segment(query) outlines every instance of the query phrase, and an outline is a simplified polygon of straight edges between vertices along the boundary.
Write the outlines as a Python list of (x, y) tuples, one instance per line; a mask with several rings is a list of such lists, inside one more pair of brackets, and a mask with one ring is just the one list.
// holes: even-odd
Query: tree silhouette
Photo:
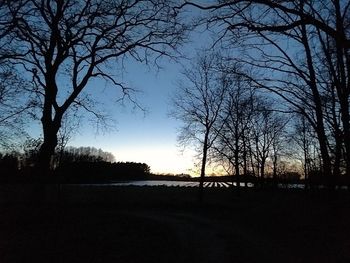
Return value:
[[(17, 142), (19, 138), (24, 138), (26, 134), (24, 129), (26, 124), (32, 117), (32, 113), (31, 111), (35, 105), (32, 101), (28, 92), (23, 90), (23, 86), (27, 84), (17, 73), (13, 66), (8, 64), (7, 60), (2, 60), (0, 55), (0, 149), (8, 149), (13, 148), (13, 145)], [(21, 96), (24, 94), (28, 96), (26, 99)]]
[(125, 56), (133, 57), (138, 62), (148, 63), (151, 56), (158, 58), (162, 56), (171, 56), (183, 39), (184, 26), (179, 23), (179, 14), (172, 8), (173, 3), (169, 1), (104, 1), (100, 0), (78, 1), (67, 1), (57, 0), (47, 1), (32, 0), (28, 1), (2, 1), (1, 8), (2, 19), (0, 25), (4, 37), (0, 38), (2, 53), (8, 53), (7, 59), (19, 70), (32, 79), (33, 84), (30, 88), (40, 98), (42, 113), (43, 143), (40, 149), (38, 166), (45, 172), (50, 168), (50, 161), (57, 144), (57, 135), (63, 116), (72, 105), (86, 107), (80, 97), (81, 93), (93, 79), (102, 78), (121, 89), (125, 96), (130, 96), (130, 90), (119, 81), (113, 71), (113, 63), (120, 63)]
[(200, 153), (201, 157), (200, 182), (200, 192), (199, 197), (202, 201), (206, 166), (208, 157), (208, 152), (217, 137), (219, 128), (214, 128), (215, 123), (218, 121), (220, 112), (223, 108), (224, 99), (228, 84), (227, 80), (217, 69), (220, 65), (220, 57), (215, 54), (204, 54), (198, 56), (196, 61), (188, 68), (184, 70), (183, 74), (188, 82), (181, 83), (178, 90), (173, 99), (174, 108), (172, 115), (177, 119), (181, 120), (184, 124), (181, 130), (179, 138), (179, 142), (186, 146), (190, 142), (194, 142), (199, 148), (198, 152)]
[(223, 164), (223, 166), (228, 166), (227, 172), (235, 176), (238, 188), (240, 184), (240, 168), (243, 162), (244, 175), (247, 175), (247, 153), (248, 145), (247, 141), (248, 137), (248, 131), (251, 127), (250, 123), (254, 113), (255, 109), (253, 105), (256, 97), (250, 86), (249, 81), (245, 80), (241, 75), (234, 72), (240, 66), (238, 65), (234, 66), (235, 70), (228, 70), (230, 65), (226, 65), (225, 69), (228, 72), (223, 72), (226, 78), (228, 85), (224, 100), (223, 108), (220, 114), (219, 121), (216, 123), (215, 128), (217, 127), (218, 137), (213, 147), (212, 155), (215, 160)]
[[(242, 56), (235, 58), (240, 62), (251, 66), (259, 75), (250, 76), (256, 87), (267, 90), (283, 99), (292, 111), (304, 116), (316, 133), (323, 164), (322, 166), (323, 174), (329, 178), (328, 182), (330, 186), (334, 185), (334, 174), (339, 173), (341, 158), (346, 162), (345, 172), (349, 179), (350, 173), (350, 121), (349, 114), (350, 78), (348, 73), (350, 68), (349, 57), (350, 50), (349, 27), (349, 3), (340, 0), (310, 1), (237, 0), (200, 4), (195, 1), (187, 1), (181, 6), (192, 6), (205, 10), (209, 10), (208, 16), (199, 21), (211, 28), (215, 28), (218, 34), (216, 43), (222, 43), (224, 47), (242, 51)], [(334, 105), (330, 107), (329, 101), (324, 99), (331, 96)], [(331, 108), (335, 109), (336, 114), (331, 114), (327, 111)], [(332, 115), (333, 121), (328, 117)]]

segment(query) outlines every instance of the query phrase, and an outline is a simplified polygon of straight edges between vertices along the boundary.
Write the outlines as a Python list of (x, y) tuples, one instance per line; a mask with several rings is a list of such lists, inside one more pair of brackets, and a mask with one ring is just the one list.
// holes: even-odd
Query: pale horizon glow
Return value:
[[(122, 132), (117, 132), (102, 136), (89, 136), (86, 134), (82, 136), (78, 136), (68, 145), (73, 147), (86, 146), (91, 146), (109, 152), (113, 154), (116, 162), (130, 162), (145, 163), (150, 166), (152, 174), (190, 174), (191, 176), (195, 176), (199, 175), (195, 172), (195, 157), (196, 153), (191, 149), (186, 149), (183, 151), (178, 147), (176, 145), (176, 140), (169, 137), (166, 143), (160, 136), (157, 141), (156, 137), (138, 136), (136, 131), (129, 133), (129, 136), (123, 136)], [(148, 134), (146, 130), (144, 134)]]
[(182, 154), (179, 150), (174, 149), (156, 148), (138, 148), (136, 149), (130, 148), (126, 149), (122, 149), (112, 152), (116, 158), (116, 162), (136, 162), (145, 163), (149, 165), (152, 173), (159, 174), (189, 174), (195, 176), (193, 172), (193, 161), (192, 163), (193, 156), (188, 152)]
[[(134, 111), (132, 103), (128, 104), (124, 107), (115, 103), (115, 96), (111, 89), (103, 89), (101, 84), (99, 97), (103, 99), (104, 104), (110, 112), (109, 114), (117, 121), (116, 130), (104, 135), (100, 135), (96, 136), (91, 128), (82, 127), (81, 134), (77, 134), (70, 144), (74, 146), (93, 146), (113, 154), (117, 162), (138, 162), (145, 163), (150, 166), (152, 173), (161, 174), (189, 174), (192, 176), (199, 176), (196, 172), (195, 159), (196, 154), (191, 145), (187, 146), (183, 154), (177, 140), (178, 130), (183, 124), (179, 121), (172, 118), (168, 115), (171, 109), (171, 98), (177, 88), (177, 82), (181, 77), (181, 65), (165, 59), (162, 65), (162, 69), (158, 71), (153, 70), (133, 61), (128, 61), (125, 72), (123, 74), (123, 81), (131, 87), (141, 91), (141, 93), (136, 93), (136, 98), (146, 110), (145, 114), (140, 110)], [(193, 53), (195, 46), (191, 46), (189, 50)], [(96, 91), (96, 85), (90, 89)]]

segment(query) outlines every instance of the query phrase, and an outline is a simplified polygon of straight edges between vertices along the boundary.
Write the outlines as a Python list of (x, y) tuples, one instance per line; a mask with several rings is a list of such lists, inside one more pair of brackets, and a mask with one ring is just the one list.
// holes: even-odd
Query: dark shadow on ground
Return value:
[(64, 186), (59, 197), (53, 193), (52, 185), (44, 189), (39, 186), (4, 186), (0, 190), (0, 262), (187, 262), (350, 262), (350, 231), (349, 194), (344, 192), (330, 197), (323, 193), (318, 192), (306, 194), (299, 191), (279, 191), (269, 192), (249, 190), (241, 192), (240, 196), (235, 195), (231, 189), (206, 189), (204, 204), (197, 204), (197, 188), (137, 187), (94, 187)]

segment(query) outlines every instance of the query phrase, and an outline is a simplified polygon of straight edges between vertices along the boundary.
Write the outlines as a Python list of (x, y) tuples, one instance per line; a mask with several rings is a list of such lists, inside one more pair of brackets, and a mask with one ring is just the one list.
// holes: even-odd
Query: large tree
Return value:
[(121, 67), (122, 59), (126, 56), (131, 57), (137, 61), (147, 63), (152, 55), (156, 59), (164, 55), (172, 56), (183, 39), (184, 27), (179, 21), (179, 15), (173, 7), (174, 2), (165, 0), (136, 0), (132, 1), (116, 0), (109, 1), (97, 0), (78, 1), (68, 0), (29, 0), (25, 1), (2, 1), (0, 31), (6, 33), (0, 40), (1, 54), (8, 54), (7, 59), (27, 78), (32, 80), (31, 90), (37, 94), (41, 105), (41, 122), (43, 130), (43, 143), (40, 149), (38, 164), (42, 171), (47, 171), (50, 166), (50, 161), (57, 145), (57, 133), (61, 126), (63, 116), (72, 105), (81, 105), (80, 96), (84, 89), (90, 84), (93, 79), (102, 78), (119, 88), (127, 95), (128, 89), (122, 85), (116, 76), (118, 73), (116, 65)]

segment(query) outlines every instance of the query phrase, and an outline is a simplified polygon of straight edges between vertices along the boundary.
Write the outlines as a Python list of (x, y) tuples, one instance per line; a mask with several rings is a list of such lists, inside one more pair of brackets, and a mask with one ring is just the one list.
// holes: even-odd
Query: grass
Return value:
[(326, 192), (305, 193), (300, 191), (257, 191), (252, 189), (242, 191), (239, 196), (230, 189), (206, 189), (203, 204), (197, 203), (197, 189), (174, 187), (92, 187), (64, 186), (58, 199), (56, 189), (52, 186), (17, 185), (0, 186), (0, 262), (166, 262), (332, 262), (350, 262), (350, 195), (346, 192), (340, 192), (336, 195), (329, 196)]

